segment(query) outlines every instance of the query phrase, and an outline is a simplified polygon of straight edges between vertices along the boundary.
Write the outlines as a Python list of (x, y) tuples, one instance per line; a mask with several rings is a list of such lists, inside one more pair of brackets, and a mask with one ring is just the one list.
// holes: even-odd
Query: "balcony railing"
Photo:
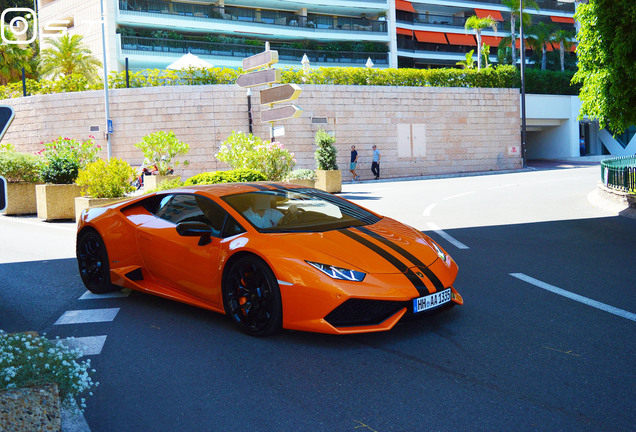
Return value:
[[(250, 45), (232, 44), (185, 40), (162, 39), (121, 35), (121, 46), (123, 54), (138, 54), (146, 52), (152, 55), (168, 56), (190, 53), (197, 55), (203, 55), (221, 57), (234, 57), (241, 59), (262, 52), (265, 47)], [(306, 53), (311, 63), (357, 64), (364, 65), (369, 57), (378, 66), (388, 65), (388, 53), (327, 51), (310, 51), (288, 48), (278, 48), (272, 45), (272, 49), (278, 50), (279, 60), (281, 61), (301, 64), (302, 56)]]
[[(465, 23), (469, 17), (460, 17), (449, 15), (425, 14), (412, 14), (412, 16), (400, 16), (396, 21), (408, 24), (420, 24), (442, 26), (451, 26), (464, 28)], [(497, 22), (497, 31), (504, 31), (504, 22)]]
[(266, 25), (281, 26), (300, 28), (307, 30), (326, 29), (345, 31), (356, 31), (380, 33), (387, 33), (387, 22), (371, 20), (364, 18), (338, 17), (314, 14), (302, 16), (288, 12), (272, 11), (250, 9), (228, 6), (222, 8), (214, 6), (188, 3), (171, 2), (160, 0), (118, 0), (121, 13), (137, 15), (141, 14), (168, 15), (190, 17), (194, 20), (218, 20), (248, 22)]
[[(555, 0), (535, 0), (540, 9), (544, 11), (549, 10), (574, 13), (575, 9), (574, 3), (566, 3)], [(464, 1), (472, 3), (474, 2), (483, 3), (487, 3), (491, 5), (501, 6), (501, 1), (493, 0), (456, 0), (462, 2)], [(524, 8), (524, 11), (531, 11), (534, 9), (528, 8)]]

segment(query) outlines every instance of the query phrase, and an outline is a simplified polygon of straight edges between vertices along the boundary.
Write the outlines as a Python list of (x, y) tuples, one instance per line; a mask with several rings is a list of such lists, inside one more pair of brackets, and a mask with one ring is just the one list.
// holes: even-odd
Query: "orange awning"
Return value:
[(576, 52), (577, 45), (573, 44), (572, 44), (569, 49), (570, 52)]
[[(515, 45), (517, 49), (520, 49), (521, 38), (516, 38), (515, 41)], [(530, 45), (526, 40), (525, 47), (526, 50), (530, 50), (532, 49)]]
[(411, 30), (397, 27), (396, 29), (396, 33), (401, 35), (410, 36), (412, 37), (413, 35), (413, 31)]
[(445, 33), (426, 31), (418, 31), (416, 30), (414, 31), (416, 39), (420, 42), (436, 43), (441, 44), (446, 44), (448, 43), (444, 34)]
[(499, 21), (504, 21), (503, 16), (502, 18), (501, 12), (492, 10), (483, 9), (479, 9), (475, 8), (474, 10), (476, 14), (479, 18), (486, 18), (487, 16), (491, 16), (494, 20)]
[(477, 44), (475, 38), (471, 35), (460, 34), (452, 33), (446, 33), (446, 36), (448, 39), (449, 44), (456, 45), (463, 45), (476, 46)]
[(491, 47), (498, 47), (500, 42), (503, 38), (502, 37), (492, 36), (482, 36), (482, 43), (490, 46)]
[(414, 12), (416, 12), (412, 5), (409, 1), (403, 0), (396, 0), (396, 9), (399, 10), (416, 13)]
[(562, 23), (569, 23), (574, 24), (574, 19), (570, 17), (564, 17), (554, 16), (550, 16), (553, 22)]

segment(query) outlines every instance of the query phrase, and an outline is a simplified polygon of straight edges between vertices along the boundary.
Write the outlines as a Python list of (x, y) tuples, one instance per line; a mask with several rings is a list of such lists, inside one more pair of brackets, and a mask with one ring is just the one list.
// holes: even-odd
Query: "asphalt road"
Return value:
[[(90, 355), (100, 386), (88, 400), (85, 417), (92, 431), (439, 431), (631, 431), (636, 423), (635, 388), (636, 328), (633, 266), (636, 256), (636, 220), (613, 215), (590, 205), (586, 196), (597, 187), (598, 167), (586, 167), (448, 179), (347, 184), (342, 195), (374, 210), (425, 230), (458, 261), (460, 272), (455, 285), (466, 304), (430, 318), (401, 324), (389, 332), (341, 337), (288, 331), (261, 340), (240, 334), (224, 316), (137, 292), (117, 298), (85, 298), (73, 257), (72, 227), (0, 217), (0, 328), (11, 331), (34, 330), (63, 338), (107, 336), (99, 354)], [(53, 324), (68, 311), (88, 309), (117, 310), (113, 320), (86, 324)]]

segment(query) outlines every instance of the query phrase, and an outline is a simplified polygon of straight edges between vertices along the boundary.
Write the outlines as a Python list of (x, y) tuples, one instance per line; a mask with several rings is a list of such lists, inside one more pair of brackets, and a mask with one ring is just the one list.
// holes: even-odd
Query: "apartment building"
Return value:
[[(109, 70), (123, 71), (126, 58), (132, 71), (150, 68), (163, 68), (190, 51), (215, 66), (238, 67), (243, 58), (263, 50), (265, 40), (278, 50), (281, 66), (301, 67), (302, 57), (306, 54), (312, 66), (364, 66), (370, 58), (375, 67), (434, 67), (453, 66), (477, 45), (474, 35), (463, 28), (467, 18), (473, 15), (494, 17), (498, 22), (497, 31), (487, 30), (483, 31), (483, 42), (491, 46), (491, 60), (496, 61), (497, 47), (502, 38), (509, 35), (510, 10), (499, 0), (331, 0), (311, 1), (279, 0), (39, 0), (38, 13), (41, 38), (46, 39), (44, 27), (63, 23), (70, 34), (82, 34), (96, 56), (103, 59), (100, 17), (101, 1), (104, 8), (106, 59)], [(529, 9), (534, 22), (551, 22), (570, 30), (574, 29), (574, 5), (553, 0), (537, 0), (541, 10)]]

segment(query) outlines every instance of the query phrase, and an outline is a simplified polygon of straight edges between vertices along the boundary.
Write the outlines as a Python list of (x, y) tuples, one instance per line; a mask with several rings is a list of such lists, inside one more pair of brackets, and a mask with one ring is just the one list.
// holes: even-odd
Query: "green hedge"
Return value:
[(189, 178), (184, 183), (185, 186), (196, 185), (201, 185), (221, 183), (240, 182), (244, 182), (263, 181), (267, 180), (264, 174), (258, 171), (250, 169), (236, 169), (236, 170), (208, 172), (199, 174)]
[[(502, 66), (485, 68), (481, 70), (448, 68), (438, 69), (373, 69), (357, 67), (323, 67), (312, 69), (305, 75), (302, 70), (289, 68), (282, 70), (282, 83), (311, 84), (403, 86), (515, 88), (520, 88), (520, 71), (514, 67), (507, 64)], [(152, 69), (129, 73), (129, 86), (135, 88), (144, 87), (184, 85), (233, 84), (242, 71), (228, 68), (210, 68), (206, 69), (179, 71)], [(526, 93), (574, 95), (579, 93), (580, 86), (570, 84), (574, 71), (545, 71), (526, 69)], [(102, 83), (90, 83), (84, 78), (78, 75), (72, 75), (56, 81), (40, 80), (42, 81), (26, 80), (27, 94), (31, 95), (103, 89)], [(0, 99), (8, 99), (22, 96), (22, 82), (17, 82), (0, 87)], [(112, 72), (109, 76), (109, 88), (126, 88), (126, 72)]]

